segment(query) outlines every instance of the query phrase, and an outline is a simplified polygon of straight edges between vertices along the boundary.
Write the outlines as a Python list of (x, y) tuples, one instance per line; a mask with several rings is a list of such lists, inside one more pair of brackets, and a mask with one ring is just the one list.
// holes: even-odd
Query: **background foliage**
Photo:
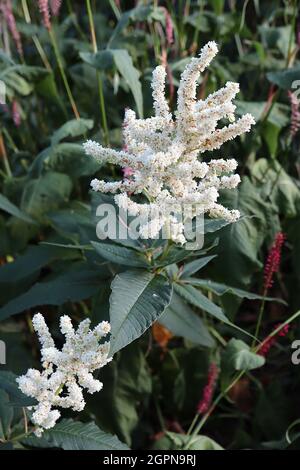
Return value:
[[(226, 1), (222, 0), (174, 1), (91, 1), (96, 41), (92, 41), (86, 2), (63, 1), (59, 16), (52, 19), (51, 34), (44, 26), (35, 1), (14, 1), (14, 11), (24, 54), (18, 53), (4, 18), (1, 23), (0, 79), (7, 85), (6, 105), (1, 105), (0, 144), (0, 337), (7, 344), (7, 364), (0, 369), (0, 438), (2, 448), (61, 447), (65, 449), (144, 448), (254, 449), (298, 447), (294, 426), (292, 444), (285, 437), (286, 430), (297, 420), (300, 386), (299, 369), (291, 363), (291, 342), (300, 337), (299, 320), (294, 322), (288, 335), (273, 346), (263, 367), (264, 359), (247, 350), (252, 340), (242, 330), (254, 335), (263, 290), (263, 268), (268, 250), (277, 232), (282, 231), (287, 235), (280, 272), (269, 295), (280, 300), (267, 301), (261, 331), (262, 339), (300, 308), (300, 186), (299, 133), (291, 137), (291, 107), (288, 92), (300, 77), (299, 1), (272, 0)], [(110, 180), (119, 177), (109, 165), (103, 167), (85, 155), (81, 144), (87, 137), (115, 147), (122, 147), (120, 131), (125, 107), (132, 107), (141, 116), (151, 116), (151, 71), (157, 64), (164, 63), (168, 71), (168, 94), (171, 105), (175, 103), (179, 76), (187, 62), (207, 41), (212, 39), (218, 42), (221, 52), (201, 78), (199, 98), (219, 88), (228, 80), (239, 82), (238, 113), (252, 112), (258, 122), (250, 134), (225, 145), (217, 156), (235, 156), (238, 160), (242, 183), (238, 190), (222, 194), (229, 207), (240, 209), (243, 219), (230, 227), (207, 223), (204, 249), (192, 252), (173, 247), (166, 253), (161, 245), (115, 241), (100, 242), (96, 236), (95, 208), (105, 197), (88, 191), (93, 174)], [(61, 313), (70, 314), (76, 323), (89, 315), (94, 323), (111, 317), (115, 358), (101, 373), (105, 389), (88, 400), (88, 406), (79, 418), (66, 414), (64, 419), (40, 440), (24, 435), (24, 398), (16, 389), (13, 374), (24, 373), (28, 367), (38, 366), (39, 348), (31, 323), (32, 314), (38, 309), (43, 312), (59, 345), (58, 318)], [(210, 362), (216, 362), (221, 370), (216, 392), (224, 391), (235, 370), (248, 369), (217, 407), (198, 437), (191, 444), (186, 435), (203, 392)]]

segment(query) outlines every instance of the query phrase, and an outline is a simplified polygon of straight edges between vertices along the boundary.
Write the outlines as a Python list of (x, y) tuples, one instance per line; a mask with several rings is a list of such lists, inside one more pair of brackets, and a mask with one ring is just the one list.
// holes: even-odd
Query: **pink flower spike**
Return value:
[(299, 110), (300, 104), (299, 99), (296, 97), (295, 92), (291, 92), (289, 89), (288, 94), (288, 96), (290, 101), (291, 107), (291, 119), (290, 134), (292, 138), (294, 137), (300, 128), (300, 108)]
[(11, 0), (1, 1), (0, 6), (1, 10), (8, 27), (9, 30), (14, 41), (18, 52), (21, 57), (23, 57), (23, 51), (20, 34), (18, 30), (17, 31), (16, 21), (13, 12), (12, 7)]
[(281, 256), (282, 247), (286, 237), (282, 232), (278, 232), (275, 238), (275, 240), (269, 252), (265, 266), (264, 275), (264, 293), (273, 285), (273, 277), (275, 273), (279, 271)]
[(50, 6), (51, 12), (55, 17), (59, 15), (60, 9), (62, 4), (62, 0), (50, 0)]
[(202, 398), (197, 407), (197, 412), (200, 414), (204, 414), (209, 410), (212, 400), (219, 372), (219, 370), (216, 364), (212, 362), (209, 368), (208, 377), (206, 386), (204, 388)]
[[(288, 333), (290, 328), (290, 324), (286, 324), (275, 336), (269, 338), (265, 341), (263, 342), (261, 346), (258, 350), (257, 352), (262, 356), (266, 357), (273, 345), (275, 344), (278, 337), (285, 337)], [(274, 329), (275, 331), (279, 326), (280, 325), (276, 325)]]
[(165, 16), (166, 30), (166, 34), (168, 46), (171, 46), (174, 40), (173, 37), (173, 25), (171, 16), (167, 9), (165, 9)]
[(51, 28), (51, 23), (50, 16), (49, 5), (48, 0), (38, 0), (38, 4), (40, 12), (42, 16), (42, 20), (44, 25), (48, 30), (48, 32)]
[(12, 105), (12, 116), (14, 123), (16, 127), (19, 127), (21, 123), (21, 117), (19, 105), (17, 101), (15, 100), (13, 100)]

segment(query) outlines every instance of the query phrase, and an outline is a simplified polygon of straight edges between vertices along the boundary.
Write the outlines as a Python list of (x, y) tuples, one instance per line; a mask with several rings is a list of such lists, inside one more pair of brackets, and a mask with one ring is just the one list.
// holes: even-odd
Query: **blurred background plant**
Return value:
[[(7, 93), (0, 107), (0, 337), (7, 345), (7, 364), (0, 370), (0, 440), (3, 448), (57, 447), (70, 448), (80, 432), (84, 448), (104, 448), (102, 430), (114, 434), (132, 448), (223, 448), (298, 448), (298, 436), (292, 424), (297, 418), (300, 377), (298, 368), (291, 363), (290, 343), (300, 335), (299, 320), (275, 335), (278, 324), (284, 324), (300, 306), (300, 162), (299, 158), (300, 40), (299, 1), (264, 0), (116, 1), (112, 0), (58, 1), (0, 0), (0, 79)], [(30, 321), (38, 307), (45, 317), (59, 343), (58, 314), (68, 313), (76, 323), (89, 315), (94, 324), (108, 318), (110, 287), (113, 276), (119, 272), (113, 293), (116, 297), (120, 284), (132, 286), (141, 275), (147, 287), (154, 281), (162, 292), (167, 289), (159, 275), (149, 280), (149, 271), (136, 272), (146, 266), (152, 247), (147, 244), (100, 243), (96, 236), (95, 209), (106, 197), (88, 192), (91, 175), (113, 180), (121, 177), (108, 165), (103, 166), (84, 155), (82, 143), (88, 137), (109, 146), (122, 147), (120, 130), (126, 106), (135, 109), (139, 116), (149, 117), (152, 112), (150, 81), (153, 68), (158, 64), (166, 65), (168, 81), (167, 88), (170, 105), (174, 107), (180, 74), (190, 58), (210, 39), (219, 43), (220, 53), (201, 78), (198, 97), (203, 98), (229, 81), (240, 82), (241, 91), (236, 101), (238, 114), (252, 113), (257, 122), (251, 133), (223, 146), (216, 157), (237, 157), (242, 181), (238, 190), (222, 193), (226, 206), (239, 209), (244, 217), (236, 224), (208, 229), (205, 251), (189, 253), (173, 248), (165, 259), (158, 258), (173, 286), (172, 300), (160, 320), (138, 340), (116, 354), (114, 361), (101, 372), (104, 390), (90, 400), (79, 422), (66, 419), (60, 425), (69, 439), (54, 431), (40, 441), (26, 437), (27, 421), (24, 399), (14, 387), (14, 376), (37, 363), (39, 352)], [(207, 411), (215, 393), (225, 398), (217, 403), (213, 414), (203, 422), (205, 436), (199, 436), (191, 444), (186, 435), (195, 414)], [(273, 335), (262, 347), (266, 365), (254, 372), (250, 370), (263, 364), (246, 349), (249, 338), (231, 326), (230, 321), (252, 334), (259, 333), (261, 338)], [(280, 232), (285, 234), (280, 265), (273, 250), (267, 259), (270, 247)], [(228, 390), (228, 382), (236, 371), (250, 369)], [(272, 270), (273, 282), (264, 290), (267, 269)], [(266, 294), (283, 300), (265, 302)], [(286, 440), (285, 433), (291, 427), (293, 436)], [(18, 405), (14, 408), (5, 406), (9, 400)]]

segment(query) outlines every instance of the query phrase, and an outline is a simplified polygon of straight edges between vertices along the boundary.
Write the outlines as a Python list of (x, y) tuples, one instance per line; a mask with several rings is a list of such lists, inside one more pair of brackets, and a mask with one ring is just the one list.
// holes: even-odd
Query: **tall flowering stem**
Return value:
[(209, 410), (213, 397), (213, 395), (215, 388), (219, 372), (219, 370), (216, 364), (212, 363), (209, 368), (208, 374), (207, 383), (204, 388), (202, 398), (197, 407), (197, 410), (198, 414), (204, 414)]
[(23, 49), (20, 34), (17, 28), (15, 17), (13, 12), (11, 0), (5, 0), (1, 2), (0, 7), (2, 13), (7, 24), (8, 28), (15, 43), (18, 52), (21, 58), (23, 58)]
[[(47, 70), (52, 71), (52, 69), (48, 59), (44, 50), (39, 40), (38, 36), (35, 33), (32, 37), (32, 39), (39, 54), (43, 63)], [(31, 24), (31, 19), (27, 3), (27, 0), (21, 0), (24, 17), (27, 24)]]
[[(106, 113), (104, 96), (102, 78), (100, 73), (97, 69), (96, 75), (97, 73), (98, 90), (99, 94), (100, 106), (100, 110), (102, 121), (103, 131), (105, 144), (109, 147), (109, 136), (107, 120)], [(92, 9), (90, 0), (86, 0), (86, 3), (89, 21), (92, 41), (93, 53), (97, 53), (98, 49), (95, 30)]]
[(264, 270), (263, 298), (260, 309), (257, 323), (255, 332), (255, 336), (257, 339), (259, 332), (260, 328), (264, 311), (265, 303), (265, 298), (269, 289), (272, 287), (273, 283), (274, 274), (278, 272), (280, 267), (281, 255), (283, 244), (285, 239), (285, 235), (281, 232), (278, 232), (275, 237), (274, 243), (272, 245), (268, 254)]
[[(271, 337), (269, 337), (264, 341), (260, 344), (257, 352), (261, 355), (265, 357), (266, 357), (273, 345), (276, 343), (277, 337), (285, 337), (288, 333), (290, 328), (290, 324), (287, 324), (282, 327), (278, 333)], [(277, 325), (274, 330), (277, 330), (278, 327), (281, 327), (281, 325)]]
[(51, 41), (58, 66), (65, 88), (73, 111), (75, 118), (79, 119), (80, 117), (73, 95), (65, 72), (62, 60), (58, 46), (55, 34), (52, 28), (51, 21), (50, 9), (48, 0), (38, 0), (38, 4), (40, 12), (42, 16), (42, 20), (45, 27), (48, 30)]

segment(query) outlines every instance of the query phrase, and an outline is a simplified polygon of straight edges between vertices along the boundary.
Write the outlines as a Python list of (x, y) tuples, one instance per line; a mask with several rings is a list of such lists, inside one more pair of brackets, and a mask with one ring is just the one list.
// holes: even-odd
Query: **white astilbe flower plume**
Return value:
[(86, 388), (88, 393), (92, 394), (102, 389), (103, 384), (92, 376), (92, 372), (104, 366), (112, 359), (108, 357), (110, 343), (107, 341), (99, 345), (100, 340), (110, 332), (110, 323), (103, 321), (91, 330), (89, 319), (83, 320), (75, 331), (72, 325), (71, 319), (66, 314), (60, 318), (60, 329), (65, 338), (65, 342), (61, 350), (56, 348), (43, 316), (39, 313), (34, 315), (32, 323), (41, 343), (41, 354), (43, 370), (29, 369), (26, 374), (17, 378), (17, 382), (21, 391), (28, 396), (36, 399), (38, 403), (33, 406), (32, 422), (37, 426), (35, 433), (39, 437), (45, 429), (53, 428), (60, 416), (60, 412), (52, 407), (70, 408), (75, 411), (82, 411), (85, 405), (82, 389)]
[[(153, 73), (152, 84), (155, 116), (147, 119), (137, 119), (133, 110), (126, 110), (123, 128), (124, 150), (118, 151), (104, 147), (93, 141), (84, 142), (84, 151), (102, 163), (108, 162), (132, 170), (129, 177), (117, 182), (107, 182), (95, 179), (91, 183), (92, 190), (115, 194), (115, 201), (119, 207), (128, 211), (129, 215), (139, 216), (142, 221), (139, 231), (143, 238), (155, 238), (161, 229), (168, 225), (168, 237), (176, 242), (185, 243), (183, 220), (176, 219), (176, 213), (182, 212), (183, 205), (193, 206), (192, 216), (206, 213), (211, 217), (221, 218), (233, 222), (241, 216), (237, 210), (230, 210), (217, 203), (220, 188), (235, 188), (240, 182), (240, 176), (233, 173), (238, 165), (235, 159), (215, 159), (206, 163), (197, 159), (200, 153), (220, 148), (223, 143), (249, 131), (255, 121), (251, 114), (246, 114), (234, 122), (235, 106), (232, 101), (240, 89), (237, 83), (227, 82), (225, 86), (203, 100), (196, 100), (197, 82), (199, 77), (217, 53), (217, 46), (215, 42), (209, 42), (203, 47), (198, 58), (193, 58), (182, 73), (178, 93), (177, 111), (174, 119), (171, 113), (165, 95), (165, 86), (166, 72), (163, 66), (157, 66)], [(147, 196), (149, 203), (136, 203), (131, 196), (141, 193)], [(217, 128), (218, 122), (224, 118), (230, 121), (229, 125)]]

